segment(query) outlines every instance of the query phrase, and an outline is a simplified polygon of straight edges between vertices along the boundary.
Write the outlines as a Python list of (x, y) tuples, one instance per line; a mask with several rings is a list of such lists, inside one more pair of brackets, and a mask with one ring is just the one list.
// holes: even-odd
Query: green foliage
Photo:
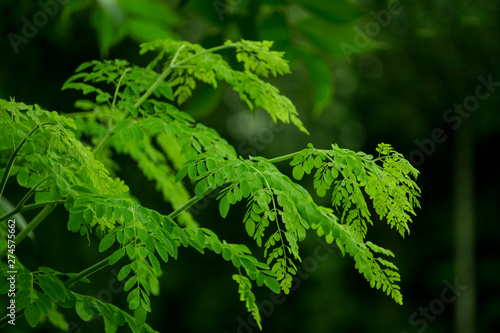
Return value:
[(168, 55), (174, 55), (171, 62), (167, 62), (168, 66), (166, 73), (173, 69), (173, 73), (169, 82), (170, 86), (176, 87), (174, 95), (180, 105), (191, 96), (197, 80), (217, 87), (217, 81), (223, 80), (230, 84), (239, 95), (242, 100), (246, 102), (249, 108), (261, 107), (269, 113), (275, 122), (279, 120), (285, 123), (293, 122), (302, 132), (307, 132), (298, 117), (295, 107), (289, 99), (279, 93), (277, 88), (261, 80), (259, 76), (267, 77), (271, 72), (274, 76), (289, 73), (288, 63), (282, 58), (283, 53), (269, 50), (273, 43), (268, 41), (260, 42), (253, 42), (244, 40), (234, 43), (229, 40), (224, 45), (213, 49), (236, 48), (236, 57), (238, 61), (243, 63), (245, 71), (233, 70), (225, 60), (219, 55), (210, 50), (206, 50), (199, 45), (185, 42), (159, 41), (142, 44), (141, 54), (154, 50), (159, 50), (159, 54), (149, 67), (165, 60)]
[[(105, 332), (116, 332), (119, 326), (127, 325), (133, 332), (154, 331), (146, 322), (148, 312), (152, 312), (150, 296), (158, 295), (163, 262), (177, 260), (180, 247), (192, 247), (201, 253), (212, 251), (233, 265), (238, 273), (234, 275), (240, 297), (261, 328), (260, 315), (252, 290), (253, 282), (259, 287), (265, 286), (276, 293), (289, 292), (301, 258), (298, 244), (307, 237), (307, 230), (313, 229), (329, 243), (336, 242), (343, 254), (347, 253), (372, 287), (380, 288), (402, 305), (397, 266), (377, 255), (394, 256), (392, 252), (365, 240), (373, 208), (381, 220), (385, 220), (403, 236), (409, 231), (408, 223), (418, 203), (419, 189), (413, 180), (419, 173), (387, 143), (378, 146), (379, 157), (342, 149), (335, 145), (329, 150), (316, 149), (312, 145), (300, 152), (272, 159), (257, 157), (243, 159), (216, 131), (196, 122), (177, 107), (190, 97), (198, 82), (216, 86), (220, 80), (229, 83), (251, 109), (258, 107), (264, 108), (275, 122), (293, 123), (302, 131), (307, 133), (289, 99), (261, 78), (290, 72), (282, 53), (271, 50), (272, 42), (231, 41), (209, 50), (191, 43), (163, 40), (141, 45), (141, 53), (154, 51), (159, 54), (144, 68), (119, 60), (92, 61), (81, 64), (62, 89), (75, 89), (92, 96), (93, 100), (79, 100), (74, 104), (84, 111), (65, 115), (44, 110), (37, 105), (0, 100), (0, 155), (7, 163), (1, 170), (0, 197), (9, 178), (15, 178), (19, 186), (27, 189), (26, 194), (12, 211), (3, 213), (2, 220), (26, 210), (61, 205), (69, 212), (67, 230), (86, 237), (89, 243), (96, 242), (99, 250), (109, 256), (78, 274), (58, 272), (50, 268), (18, 269), (18, 307), (33, 328), (47, 319), (55, 326), (65, 330), (68, 325), (58, 307), (73, 308), (85, 322), (95, 315), (103, 316)], [(264, 251), (254, 255), (245, 244), (228, 244), (208, 228), (201, 228), (186, 209), (218, 187), (219, 213), (224, 218), (234, 218), (229, 208), (241, 200), (248, 204), (243, 220), (245, 232)], [(112, 152), (129, 155), (148, 179), (154, 181), (157, 189), (174, 209), (169, 215), (163, 215), (140, 204), (131, 194), (124, 182), (116, 177), (117, 166)], [(129, 310), (125, 311), (73, 290), (75, 283), (90, 282), (89, 275), (105, 266), (119, 264), (118, 279), (124, 283)], [(321, 198), (331, 191), (331, 208), (319, 206), (305, 189), (277, 168), (274, 163), (291, 158), (292, 174), (297, 181), (314, 172), (314, 187)], [(245, 70), (234, 70), (216, 51), (232, 49)], [(7, 279), (2, 279), (1, 294), (8, 293)], [(6, 240), (1, 240), (2, 256), (7, 253)], [(31, 230), (44, 218), (29, 223)], [(8, 270), (2, 261), (2, 270)]]
[[(317, 169), (314, 175), (314, 187), (318, 196), (323, 197), (333, 184), (332, 205), (341, 216), (341, 223), (351, 226), (353, 234), (360, 240), (365, 238), (367, 230), (367, 224), (372, 224), (370, 212), (362, 190), (366, 193), (373, 202), (374, 209), (381, 219), (386, 218), (390, 226), (396, 228), (402, 237), (409, 231), (408, 223), (411, 219), (409, 213), (415, 215), (413, 207), (418, 205), (419, 189), (409, 176), (417, 177), (418, 171), (388, 144), (380, 144), (377, 150), (380, 156), (376, 159), (362, 152), (357, 153), (332, 145), (332, 150), (317, 150), (311, 146), (295, 156), (291, 164), (294, 168), (293, 175), (299, 181), (304, 173), (310, 174), (313, 169)], [(382, 166), (377, 165), (378, 161), (382, 162)]]

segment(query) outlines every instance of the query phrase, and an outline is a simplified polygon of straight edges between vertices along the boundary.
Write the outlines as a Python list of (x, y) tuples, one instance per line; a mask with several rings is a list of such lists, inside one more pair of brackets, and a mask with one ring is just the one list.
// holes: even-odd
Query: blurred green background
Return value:
[[(60, 92), (61, 85), (81, 62), (103, 58), (123, 58), (141, 65), (147, 61), (138, 55), (138, 43), (163, 38), (182, 39), (209, 47), (218, 45), (229, 39), (274, 40), (276, 49), (285, 51), (293, 73), (270, 81), (294, 102), (311, 136), (305, 136), (292, 126), (274, 125), (264, 112), (248, 112), (231, 89), (200, 86), (184, 109), (201, 122), (216, 129), (244, 155), (275, 157), (302, 149), (309, 142), (323, 149), (336, 142), (341, 147), (373, 153), (378, 142), (390, 143), (421, 171), (418, 183), (422, 191), (421, 205), (409, 236), (404, 240), (382, 223), (375, 223), (367, 238), (393, 251), (402, 277), (403, 306), (399, 306), (381, 292), (373, 289), (353, 267), (353, 261), (323, 247), (313, 233), (303, 244), (303, 275), (296, 280), (292, 294), (278, 298), (265, 289), (254, 290), (262, 307), (264, 332), (461, 332), (492, 332), (500, 327), (499, 260), (499, 159), (495, 158), (500, 141), (500, 6), (498, 0), (317, 1), (313, 0), (77, 0), (1, 1), (0, 6), (0, 98), (10, 98), (62, 112), (74, 112), (74, 100), (83, 97), (74, 92)], [(164, 266), (160, 297), (154, 298), (148, 321), (159, 332), (257, 332), (237, 293), (237, 285), (231, 280), (232, 268), (219, 257), (184, 249), (177, 260)], [(35, 233), (35, 239), (22, 243), (17, 253), (27, 267), (48, 266), (65, 272), (77, 272), (99, 260), (96, 240), (89, 246), (83, 237), (66, 232), (67, 213), (59, 207)], [(221, 219), (214, 198), (197, 203), (192, 212), (199, 223), (219, 233), (224, 240), (249, 243), (241, 225), (243, 210), (232, 209), (226, 220)], [(168, 214), (170, 208), (132, 162), (121, 155), (116, 157), (122, 167), (120, 174), (143, 205)], [(113, 268), (96, 273), (87, 292), (125, 308), (125, 297)], [(70, 324), (70, 333), (103, 331), (101, 319), (85, 323), (72, 311), (64, 313)], [(24, 194), (11, 182), (5, 192), (14, 204)], [(32, 331), (22, 319), (15, 328), (7, 327), (6, 332)], [(60, 332), (47, 324), (40, 327), (39, 332)], [(312, 188), (312, 179), (306, 179), (305, 187)], [(281, 170), (291, 172), (284, 163)]]

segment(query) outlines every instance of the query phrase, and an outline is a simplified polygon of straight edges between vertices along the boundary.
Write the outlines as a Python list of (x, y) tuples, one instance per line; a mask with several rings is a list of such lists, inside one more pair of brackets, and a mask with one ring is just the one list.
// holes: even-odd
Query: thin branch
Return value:
[(201, 196), (199, 197), (196, 196), (192, 198), (185, 203), (180, 207), (175, 210), (166, 217), (173, 219), (179, 215), (185, 210), (191, 206), (213, 191), (214, 190), (211, 190), (206, 192)]
[(212, 53), (220, 50), (239, 46), (239, 44), (233, 43), (231, 44), (227, 44), (211, 48), (195, 54), (182, 60), (177, 63), (178, 65), (186, 62), (196, 57), (206, 53)]
[(113, 113), (116, 105), (116, 99), (118, 95), (119, 89), (121, 85), (123, 79), (125, 75), (130, 69), (131, 68), (127, 68), (122, 74), (116, 87), (112, 103), (111, 108), (111, 114), (109, 120), (108, 127), (108, 131), (111, 132), (112, 130)]
[(177, 51), (174, 56), (170, 64), (165, 70), (149, 88), (134, 105), (135, 108), (138, 108), (154, 91), (165, 79), (171, 72), (175, 65), (175, 62), (180, 52), (185, 46), (186, 45), (182, 45)]
[(112, 131), (107, 131), (105, 135), (101, 140), (98, 145), (94, 148), (92, 153), (93, 153), (94, 156), (97, 156), (107, 143), (109, 140), (112, 134)]
[(61, 200), (57, 201), (52, 201), (37, 203), (26, 205), (20, 206), (16, 206), (15, 209), (1, 216), (0, 217), (0, 221), (3, 221), (17, 214), (18, 213), (20, 213), (31, 210), (44, 207), (50, 205), (57, 205), (64, 204), (66, 200)]
[(95, 264), (82, 271), (76, 275), (64, 282), (64, 286), (71, 287), (73, 283), (74, 283), (95, 273), (108, 265), (109, 257), (110, 259), (111, 255), (106, 258)]
[[(301, 151), (297, 152), (270, 159), (267, 159), (267, 162), (272, 163), (272, 164), (287, 160), (293, 158), (300, 153), (300, 152)], [(250, 157), (249, 160), (253, 160), (255, 159), (254, 157)]]
[(129, 70), (131, 68), (127, 68), (122, 74), (116, 87), (111, 107), (111, 114), (109, 119), (108, 128), (108, 129), (105, 135), (101, 140), (97, 146), (93, 149), (93, 156), (97, 156), (107, 143), (111, 137), (112, 135), (113, 127), (112, 129), (113, 113), (115, 107), (116, 101), (116, 100), (121, 83), (125, 75)]
[[(31, 189), (29, 190), (25, 196), (21, 199), (16, 207), (17, 209), (19, 206), (20, 210), (24, 205), (25, 202), (37, 191), (38, 187), (39, 187), (45, 182), (47, 178), (44, 178)], [(2, 220), (0, 217), (0, 221)]]
[[(57, 205), (56, 204), (52, 204), (52, 205), (45, 206), (33, 220), (29, 223), (27, 227), (18, 234), (15, 239), (17, 247), (21, 241), (33, 230), (48, 216)], [(7, 244), (0, 252), (0, 259), (4, 257), (7, 251)]]

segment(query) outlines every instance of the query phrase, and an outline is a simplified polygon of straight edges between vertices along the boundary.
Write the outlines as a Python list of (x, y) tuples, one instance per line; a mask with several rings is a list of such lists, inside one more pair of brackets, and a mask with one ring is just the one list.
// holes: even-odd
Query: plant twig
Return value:
[(101, 140), (97, 146), (93, 149), (93, 152), (94, 156), (97, 156), (107, 143), (111, 137), (112, 135), (113, 129), (112, 124), (113, 118), (113, 114), (116, 103), (116, 100), (121, 83), (125, 75), (130, 69), (131, 68), (127, 68), (122, 74), (116, 87), (111, 107), (111, 112), (108, 124), (108, 129), (105, 135)]
[(107, 131), (105, 135), (101, 140), (98, 145), (94, 148), (92, 153), (93, 153), (94, 156), (97, 156), (107, 143), (111, 137), (112, 133), (112, 131)]
[[(301, 151), (285, 155), (279, 157), (271, 158), (273, 159), (269, 159), (266, 161), (273, 164), (276, 163), (290, 159), (294, 158), (294, 157), (300, 153), (300, 152)], [(254, 158), (250, 157), (250, 161), (251, 160)]]
[(165, 79), (171, 72), (175, 65), (175, 62), (180, 52), (185, 46), (186, 45), (182, 45), (177, 51), (174, 56), (170, 64), (165, 70), (141, 97), (134, 105), (135, 108), (138, 108), (154, 91)]
[[(28, 191), (26, 195), (21, 199), (16, 207), (17, 210), (17, 208), (21, 209), (24, 205), (24, 204), (37, 190), (46, 180), (48, 178), (44, 178), (32, 188)], [(0, 217), (0, 221), (2, 220)]]
[(11, 211), (1, 216), (0, 217), (0, 221), (3, 221), (18, 213), (20, 213), (31, 210), (44, 207), (50, 205), (55, 205), (64, 204), (66, 200), (60, 200), (58, 201), (52, 201), (37, 203), (26, 205), (21, 206), (17, 206)]
[[(33, 230), (48, 216), (57, 205), (56, 204), (52, 204), (44, 207), (39, 213), (27, 226), (27, 227), (18, 234), (15, 239), (17, 247), (21, 241)], [(0, 259), (4, 257), (7, 251), (7, 244), (0, 252)]]
[(70, 287), (72, 286), (72, 284), (78, 281), (95, 273), (108, 265), (109, 257), (110, 259), (111, 255), (97, 263), (87, 268), (71, 278), (64, 282), (65, 286)]
[(191, 206), (213, 191), (214, 190), (209, 190), (211, 191), (208, 191), (201, 196), (199, 197), (196, 196), (192, 198), (185, 203), (180, 207), (178, 208), (168, 215), (169, 218), (173, 219), (179, 215), (185, 210)]

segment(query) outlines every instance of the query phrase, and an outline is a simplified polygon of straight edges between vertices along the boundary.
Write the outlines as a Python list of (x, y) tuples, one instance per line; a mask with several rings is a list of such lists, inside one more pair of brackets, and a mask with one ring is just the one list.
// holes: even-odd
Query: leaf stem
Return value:
[(115, 108), (116, 100), (121, 83), (125, 75), (129, 70), (131, 68), (127, 68), (122, 74), (116, 87), (111, 107), (111, 112), (108, 124), (108, 129), (105, 135), (101, 140), (97, 146), (93, 149), (93, 152), (94, 156), (97, 156), (108, 142), (112, 135), (113, 130), (112, 125), (113, 117), (113, 113)]
[[(52, 204), (50, 205), (46, 205), (33, 220), (29, 223), (27, 227), (18, 234), (16, 238), (16, 243), (17, 245), (33, 230), (54, 210), (57, 205), (56, 204)], [(3, 254), (0, 254), (0, 258), (1, 256)]]
[(65, 286), (70, 287), (72, 286), (72, 284), (80, 280), (93, 274), (108, 265), (109, 257), (110, 259), (111, 255), (97, 263), (87, 268), (71, 278), (64, 282)]
[[(57, 205), (55, 204), (49, 204), (51, 205), (46, 205), (39, 213), (27, 226), (27, 227), (18, 234), (15, 239), (17, 247), (21, 241), (33, 230), (48, 216)], [(7, 244), (0, 252), (0, 259), (4, 257), (7, 251)], [(34, 204), (37, 205), (39, 204)]]
[[(22, 208), (24, 204), (37, 190), (46, 180), (48, 178), (44, 178), (32, 188), (28, 191), (26, 195), (21, 199), (16, 207), (17, 208)], [(2, 220), (0, 217), (0, 221)]]
[(206, 53), (212, 53), (220, 50), (238, 46), (238, 44), (234, 43), (230, 44), (228, 44), (222, 45), (208, 49), (205, 50), (201, 52), (197, 53), (178, 62), (177, 64), (181, 64), (190, 60), (195, 57), (199, 56)]
[(179, 215), (185, 210), (191, 206), (213, 191), (214, 190), (211, 190), (206, 192), (201, 196), (199, 197), (196, 196), (192, 198), (185, 203), (180, 207), (175, 210), (166, 217), (173, 219)]
[(118, 95), (119, 89), (121, 85), (123, 79), (125, 75), (130, 69), (131, 68), (127, 68), (122, 74), (117, 84), (114, 95), (111, 107), (111, 114), (109, 120), (108, 127), (108, 131), (110, 132), (112, 131), (112, 127), (113, 115), (116, 104), (116, 99)]
[(177, 51), (174, 56), (170, 64), (157, 79), (141, 97), (134, 105), (135, 108), (138, 108), (154, 91), (165, 79), (171, 72), (174, 66), (175, 66), (175, 62), (180, 52), (185, 46), (186, 45), (182, 45)]
[[(300, 152), (301, 151), (285, 155), (279, 157), (271, 158), (273, 159), (268, 159), (267, 162), (272, 163), (272, 164), (280, 162), (286, 160), (294, 158), (294, 157), (300, 153)], [(251, 157), (250, 156), (249, 160), (253, 160), (255, 158)]]
[(11, 211), (1, 216), (0, 217), (0, 221), (3, 221), (16, 214), (35, 209), (44, 207), (50, 205), (55, 205), (64, 204), (66, 200), (61, 200), (57, 201), (52, 201), (37, 203), (31, 204), (29, 205), (17, 206)]
[(93, 153), (94, 156), (97, 156), (107, 143), (109, 140), (113, 132), (108, 130), (105, 135), (101, 140), (98, 145), (94, 148), (92, 153)]

